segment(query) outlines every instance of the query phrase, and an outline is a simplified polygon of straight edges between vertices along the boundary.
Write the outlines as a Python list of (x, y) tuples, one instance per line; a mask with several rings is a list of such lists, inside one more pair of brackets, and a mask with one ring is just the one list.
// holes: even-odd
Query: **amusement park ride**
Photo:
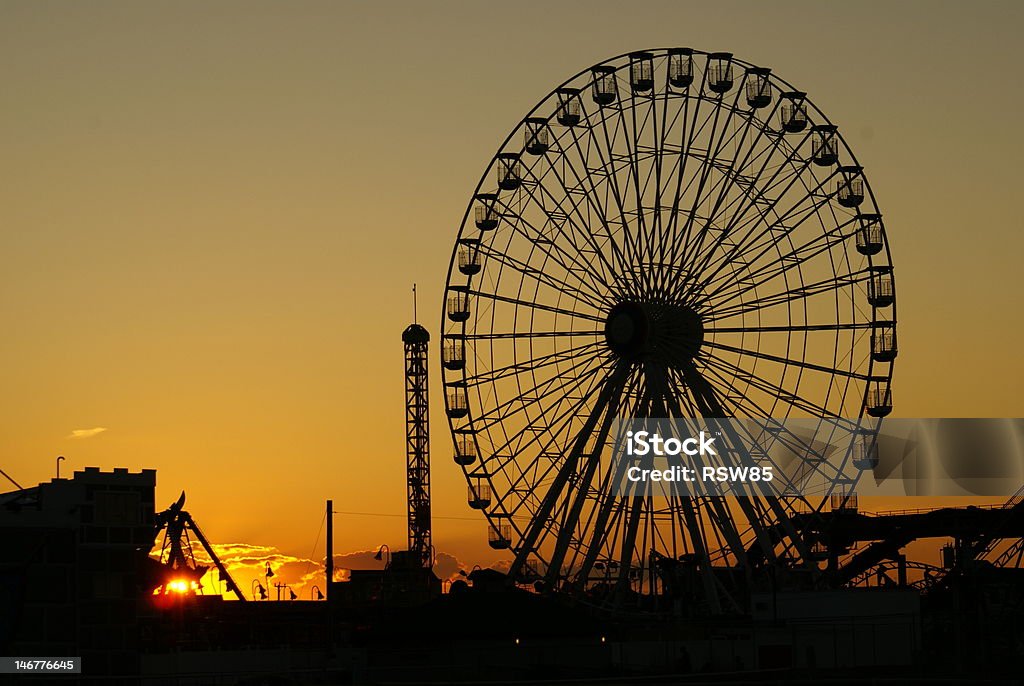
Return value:
[(168, 509), (156, 514), (155, 521), (156, 530), (154, 540), (163, 534), (159, 558), (163, 572), (157, 577), (160, 583), (154, 590), (155, 594), (194, 594), (201, 586), (201, 580), (210, 567), (197, 563), (193, 549), (193, 538), (203, 549), (217, 570), (221, 581), (225, 583), (228, 591), (241, 601), (246, 599), (206, 537), (188, 511), (184, 511), (185, 491)]
[[(725, 54), (673, 47), (621, 55), (584, 70), (553, 89), (511, 131), (486, 166), (463, 217), (450, 262), (441, 320), (441, 367), (455, 461), (467, 478), (469, 506), (484, 513), (491, 547), (515, 555), (509, 578), (544, 593), (563, 593), (610, 612), (625, 613), (684, 606), (688, 614), (744, 614), (753, 590), (844, 588), (908, 566), (899, 549), (918, 537), (951, 536), (972, 561), (990, 545), (1022, 536), (1020, 499), (961, 518), (957, 509), (891, 519), (857, 513), (857, 480), (879, 466), (870, 447), (882, 419), (893, 410), (891, 383), (897, 353), (895, 285), (886, 229), (866, 175), (839, 129), (807, 95), (769, 70)], [(754, 497), (739, 487), (727, 497), (694, 496), (672, 481), (625, 493), (610, 454), (614, 422), (634, 418), (814, 418), (826, 425), (840, 452), (827, 458), (807, 448), (800, 483), (783, 483), (779, 497)], [(771, 451), (753, 437), (733, 431), (722, 439), (752, 464), (772, 465)], [(800, 446), (784, 426), (770, 440)], [(675, 605), (657, 601), (668, 592), (677, 593)], [(928, 569), (929, 584), (944, 571)], [(1004, 565), (1013, 552), (993, 559)]]

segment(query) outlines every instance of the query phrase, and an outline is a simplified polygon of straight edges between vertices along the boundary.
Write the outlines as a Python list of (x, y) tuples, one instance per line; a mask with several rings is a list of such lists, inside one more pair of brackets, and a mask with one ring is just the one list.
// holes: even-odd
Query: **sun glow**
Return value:
[(168, 582), (167, 589), (170, 591), (178, 593), (186, 593), (191, 589), (191, 585), (185, 580), (178, 579)]
[(195, 581), (185, 578), (178, 578), (166, 582), (162, 587), (157, 587), (154, 591), (154, 595), (162, 595), (173, 594), (182, 595), (194, 592), (198, 590), (199, 586)]

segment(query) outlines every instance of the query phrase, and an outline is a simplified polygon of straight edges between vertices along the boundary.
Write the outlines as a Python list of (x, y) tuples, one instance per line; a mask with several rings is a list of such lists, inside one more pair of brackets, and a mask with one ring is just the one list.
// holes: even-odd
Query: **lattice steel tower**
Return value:
[(402, 334), (405, 356), (405, 376), (407, 441), (408, 549), (412, 557), (418, 560), (423, 568), (432, 568), (430, 481), (429, 456), (428, 389), (427, 365), (429, 334), (423, 326), (413, 323)]

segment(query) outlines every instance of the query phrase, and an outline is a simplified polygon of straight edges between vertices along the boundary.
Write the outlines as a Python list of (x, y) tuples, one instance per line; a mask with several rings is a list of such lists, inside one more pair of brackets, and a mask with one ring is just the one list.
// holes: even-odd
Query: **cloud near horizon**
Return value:
[[(269, 562), (273, 575), (269, 580), (271, 586), (268, 590), (272, 599), (278, 593), (272, 584), (281, 583), (288, 585), (300, 599), (309, 600), (313, 594), (313, 585), (324, 590), (324, 558), (312, 559), (289, 555), (272, 546), (237, 543), (212, 544), (214, 551), (247, 598), (251, 597), (256, 581), (266, 588), (266, 567)], [(375, 550), (357, 550), (344, 553), (336, 553), (334, 559), (337, 581), (344, 577), (342, 570), (359, 569), (382, 569), (387, 560), (386, 556), (381, 561), (374, 559)], [(435, 556), (434, 572), (443, 580), (456, 580), (460, 569), (469, 570), (468, 566), (449, 553), (438, 551)], [(218, 575), (215, 569), (211, 569), (202, 579), (204, 593), (209, 594), (223, 593), (229, 599), (234, 595), (217, 588)], [(197, 563), (212, 566), (212, 561), (202, 548), (196, 544), (194, 551)]]
[(108, 430), (106, 427), (93, 427), (95, 428), (83, 429), (73, 429), (69, 435), (65, 438), (72, 439), (83, 439), (95, 436)]

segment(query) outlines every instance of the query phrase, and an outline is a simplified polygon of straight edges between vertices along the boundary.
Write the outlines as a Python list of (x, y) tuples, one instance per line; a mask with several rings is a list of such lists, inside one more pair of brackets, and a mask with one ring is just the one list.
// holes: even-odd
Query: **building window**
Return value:
[(138, 525), (140, 521), (139, 494), (134, 492), (97, 492), (95, 499), (95, 523), (103, 525)]

